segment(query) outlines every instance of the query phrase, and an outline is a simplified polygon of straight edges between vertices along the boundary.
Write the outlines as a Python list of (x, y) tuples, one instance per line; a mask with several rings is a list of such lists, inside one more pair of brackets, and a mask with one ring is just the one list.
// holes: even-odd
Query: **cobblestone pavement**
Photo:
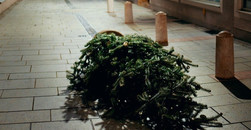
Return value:
[[(77, 60), (80, 55), (80, 51), (96, 32), (108, 29), (116, 30), (124, 34), (129, 34), (136, 33), (146, 35), (155, 39), (154, 17), (156, 12), (146, 8), (133, 5), (135, 23), (128, 25), (124, 24), (124, 9), (122, 0), (114, 3), (114, 13), (107, 13), (106, 2), (101, 0), (22, 0), (0, 15), (0, 130), (54, 130), (58, 129), (67, 130), (81, 130), (100, 129), (104, 128), (109, 129), (121, 129), (125, 124), (114, 121), (102, 121), (96, 113), (86, 110), (78, 110), (73, 108), (79, 101), (77, 97), (66, 98), (69, 93), (65, 90), (70, 81), (67, 80), (65, 71), (69, 69), (73, 62)], [(224, 116), (219, 119), (225, 126), (219, 129), (240, 130), (251, 129), (251, 100), (247, 98), (251, 88), (251, 44), (236, 40), (234, 45), (235, 49), (235, 70), (238, 81), (228, 84), (220, 82), (214, 78), (215, 68), (215, 34), (209, 34), (210, 30), (183, 21), (172, 17), (168, 17), (168, 28), (169, 46), (164, 48), (174, 47), (176, 51), (184, 55), (200, 67), (191, 69), (190, 75), (197, 76), (197, 80), (203, 87), (213, 90), (209, 93), (199, 91), (195, 100), (209, 105), (209, 109), (203, 112), (210, 116), (222, 112)], [(127, 127), (131, 129), (144, 129), (137, 125), (127, 124)], [(89, 120), (78, 120), (89, 118)]]

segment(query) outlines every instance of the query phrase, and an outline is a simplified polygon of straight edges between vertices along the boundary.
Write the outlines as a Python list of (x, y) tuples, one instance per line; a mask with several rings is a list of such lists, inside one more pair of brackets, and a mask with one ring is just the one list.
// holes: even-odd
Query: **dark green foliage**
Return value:
[(206, 109), (207, 106), (196, 102), (192, 100), (192, 95), (196, 96), (196, 91), (203, 88), (193, 80), (196, 78), (185, 75), (191, 65), (191, 61), (184, 59), (183, 56), (175, 55), (173, 49), (169, 50), (165, 50), (157, 43), (146, 37), (137, 35), (130, 35), (122, 37), (111, 34), (99, 34), (93, 39), (87, 43), (86, 48), (81, 51), (82, 55), (72, 68), (73, 72), (68, 74), (68, 78), (71, 84), (68, 88), (82, 94), (83, 103), (88, 107), (99, 110), (105, 110), (103, 117), (110, 117), (118, 119), (129, 119), (141, 122), (153, 129), (203, 129), (201, 125), (212, 126), (221, 126), (221, 124), (213, 121), (219, 116), (208, 118), (204, 115), (198, 116), (202, 109)]

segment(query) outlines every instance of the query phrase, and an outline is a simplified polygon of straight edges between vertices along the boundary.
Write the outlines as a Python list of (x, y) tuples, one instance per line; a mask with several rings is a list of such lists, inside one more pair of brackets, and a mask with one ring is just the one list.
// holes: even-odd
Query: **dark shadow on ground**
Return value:
[(176, 22), (180, 24), (192, 24), (190, 22), (183, 20), (179, 19), (174, 22)]
[(213, 30), (206, 30), (205, 32), (209, 34), (217, 34), (221, 31)]
[(99, 120), (93, 119), (92, 121), (95, 128), (95, 129), (100, 130), (149, 130), (148, 128), (141, 125), (137, 123), (130, 121), (122, 121), (110, 119), (105, 119)]
[(231, 78), (233, 79), (226, 80), (218, 79), (230, 92), (238, 98), (243, 99), (251, 99), (251, 90), (245, 85), (237, 79), (235, 78)]
[(66, 110), (63, 111), (64, 116), (63, 117), (65, 120), (67, 122), (72, 119), (76, 119), (84, 121), (88, 121), (91, 118), (98, 118), (98, 114), (97, 111), (95, 111), (89, 108), (87, 108), (82, 104), (81, 95), (73, 95), (69, 94), (65, 103), (65, 106), (61, 107)]
[(71, 119), (76, 120), (81, 120), (84, 122), (86, 122), (90, 120), (93, 124), (93, 127), (97, 130), (125, 130), (129, 129), (136, 130), (148, 130), (148, 128), (138, 123), (132, 121), (126, 120), (127, 121), (111, 119), (101, 118), (99, 115), (103, 113), (103, 111), (97, 111), (90, 108), (85, 107), (82, 102), (81, 95), (77, 95), (71, 94), (68, 92), (64, 93), (67, 94), (69, 94), (65, 103), (65, 106), (64, 106), (60, 108), (65, 109), (63, 112), (64, 116), (63, 117), (66, 122), (70, 121)]

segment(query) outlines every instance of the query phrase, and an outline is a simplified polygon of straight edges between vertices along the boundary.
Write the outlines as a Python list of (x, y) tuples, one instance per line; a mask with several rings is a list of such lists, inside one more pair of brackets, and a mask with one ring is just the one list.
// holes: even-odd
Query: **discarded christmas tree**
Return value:
[(221, 115), (209, 118), (204, 115), (199, 115), (202, 110), (207, 108), (207, 106), (193, 101), (192, 95), (196, 96), (196, 91), (201, 89), (207, 91), (194, 81), (195, 77), (191, 77), (186, 74), (189, 70), (189, 66), (193, 66), (190, 61), (183, 58), (183, 56), (173, 54), (174, 50), (165, 50), (160, 45), (149, 38), (137, 35), (117, 36), (113, 34), (99, 34), (88, 43), (87, 42), (86, 48), (82, 50), (82, 56), (80, 56), (79, 61), (74, 63), (73, 70), (69, 73), (68, 78), (71, 84), (68, 89), (73, 90), (77, 93), (82, 95), (82, 99), (85, 106), (98, 110), (102, 110), (105, 111), (102, 117), (121, 119), (129, 119), (143, 123), (152, 129), (182, 129), (186, 128), (191, 129), (203, 129), (203, 126), (221, 126), (221, 123), (215, 122), (215, 119)]

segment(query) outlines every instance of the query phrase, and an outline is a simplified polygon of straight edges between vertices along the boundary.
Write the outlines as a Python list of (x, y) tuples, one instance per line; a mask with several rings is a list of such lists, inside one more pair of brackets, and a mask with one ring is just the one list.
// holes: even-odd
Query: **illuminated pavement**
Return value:
[[(114, 121), (103, 121), (96, 113), (89, 111), (83, 111), (73, 108), (80, 102), (76, 96), (66, 100), (67, 94), (66, 88), (69, 82), (66, 78), (65, 70), (69, 70), (73, 62), (77, 60), (80, 55), (80, 51), (96, 32), (109, 29), (116, 30), (124, 34), (131, 34), (136, 33), (149, 36), (155, 40), (155, 29), (154, 22), (155, 12), (146, 8), (133, 5), (134, 17), (135, 23), (128, 25), (124, 24), (124, 9), (122, 0), (114, 3), (114, 13), (106, 13), (106, 2), (101, 0), (90, 1), (76, 0), (22, 0), (4, 13), (0, 15), (0, 130), (53, 130), (60, 129), (65, 130), (116, 129), (122, 129), (125, 124)], [(222, 112), (223, 116), (218, 120), (224, 124), (224, 127), (219, 129), (240, 130), (251, 129), (251, 101), (250, 97), (251, 81), (251, 44), (236, 40), (234, 45), (235, 49), (235, 63), (236, 81), (230, 83), (220, 82), (214, 78), (215, 68), (215, 34), (209, 34), (210, 30), (176, 19), (172, 17), (168, 17), (168, 31), (169, 45), (167, 49), (173, 46), (176, 51), (200, 66), (197, 68), (192, 68), (189, 74), (197, 77), (197, 81), (204, 87), (212, 90), (211, 94), (200, 90), (195, 100), (207, 104), (210, 108), (202, 113), (212, 116)], [(133, 129), (144, 129), (137, 125), (128, 124), (126, 128)], [(82, 121), (78, 119), (86, 119), (88, 116), (88, 120)]]

